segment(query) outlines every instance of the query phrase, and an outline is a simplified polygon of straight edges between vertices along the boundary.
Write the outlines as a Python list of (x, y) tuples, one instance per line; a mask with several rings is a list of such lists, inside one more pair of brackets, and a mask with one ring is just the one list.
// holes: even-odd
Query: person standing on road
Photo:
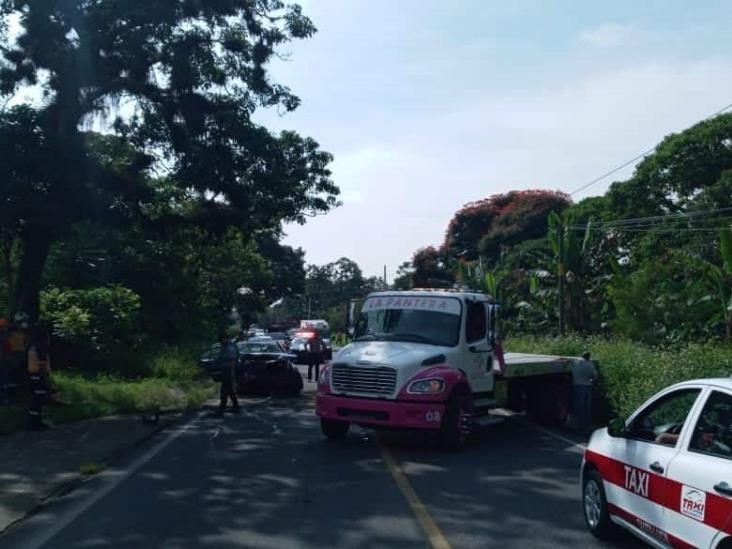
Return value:
[(239, 403), (236, 394), (236, 366), (239, 355), (239, 351), (236, 343), (229, 338), (225, 330), (219, 331), (219, 341), (221, 346), (218, 358), (218, 365), (221, 372), (220, 405), (217, 415), (222, 416), (225, 411), (228, 399), (231, 398), (234, 413), (239, 413), (240, 409)]
[(27, 366), (29, 379), (30, 397), (28, 412), (28, 430), (41, 430), (49, 427), (42, 420), (42, 408), (49, 395), (49, 377), (50, 363), (48, 337), (43, 331), (37, 330), (28, 348), (27, 357)]
[(320, 364), (323, 362), (324, 345), (319, 333), (317, 331), (313, 337), (309, 339), (306, 345), (308, 360), (308, 381), (313, 381), (312, 375), (313, 367), (315, 370), (315, 382), (319, 379)]
[(588, 434), (592, 423), (592, 387), (598, 376), (597, 370), (595, 365), (591, 360), (591, 356), (589, 352), (585, 352), (580, 359), (573, 362), (572, 374), (573, 396), (573, 413), (575, 420), (577, 430), (583, 434)]
[(8, 340), (8, 323), (6, 319), (0, 317), (0, 405), (8, 404), (10, 397), (9, 392), (11, 364), (10, 356), (11, 352), (10, 344)]

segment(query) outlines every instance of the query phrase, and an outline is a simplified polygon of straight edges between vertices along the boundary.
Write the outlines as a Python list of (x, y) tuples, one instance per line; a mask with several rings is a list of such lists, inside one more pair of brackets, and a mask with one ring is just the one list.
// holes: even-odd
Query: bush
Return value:
[(626, 417), (648, 398), (665, 387), (684, 380), (709, 377), (726, 377), (732, 374), (732, 347), (727, 345), (691, 344), (675, 348), (656, 348), (625, 340), (609, 340), (597, 337), (582, 338), (577, 335), (563, 338), (514, 337), (506, 342), (506, 349), (510, 351), (571, 356), (578, 356), (588, 349), (599, 366), (599, 387), (615, 413), (621, 417)]
[(60, 423), (107, 415), (137, 413), (160, 409), (159, 410), (196, 408), (213, 395), (213, 383), (174, 383), (168, 380), (157, 378), (152, 378), (134, 381), (120, 379), (112, 376), (102, 375), (91, 378), (69, 372), (53, 372), (52, 378), (61, 400), (71, 403), (67, 406), (47, 407), (45, 412), (53, 422)]
[(201, 349), (195, 346), (185, 348), (177, 347), (163, 347), (156, 351), (150, 360), (150, 369), (155, 377), (168, 379), (174, 381), (193, 381), (201, 378), (202, 372), (198, 365), (198, 360), (201, 354)]
[(131, 290), (120, 286), (102, 287), (76, 290), (56, 288), (47, 289), (41, 293), (41, 321), (51, 327), (55, 342), (56, 355), (65, 355), (63, 362), (71, 362), (76, 368), (93, 369), (103, 363), (107, 366), (111, 363), (122, 368), (130, 362), (130, 358), (143, 340), (139, 321), (140, 297)]

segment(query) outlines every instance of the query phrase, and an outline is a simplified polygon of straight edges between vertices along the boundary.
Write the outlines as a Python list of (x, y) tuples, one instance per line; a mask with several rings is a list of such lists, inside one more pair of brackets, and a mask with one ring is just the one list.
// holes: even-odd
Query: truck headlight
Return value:
[(329, 384), (330, 372), (330, 368), (324, 368), (320, 373), (319, 380), (318, 378), (318, 383), (321, 385), (327, 385)]
[(409, 384), (407, 391), (410, 394), (439, 394), (443, 392), (445, 388), (445, 384), (444, 380), (437, 378), (432, 379), (427, 379), (415, 381)]

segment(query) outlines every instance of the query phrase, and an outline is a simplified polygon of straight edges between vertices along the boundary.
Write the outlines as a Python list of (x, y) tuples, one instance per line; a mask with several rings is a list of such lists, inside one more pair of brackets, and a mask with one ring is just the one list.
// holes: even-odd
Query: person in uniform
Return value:
[(229, 398), (231, 399), (234, 413), (239, 413), (240, 407), (236, 393), (236, 367), (239, 356), (239, 352), (237, 344), (228, 337), (226, 331), (223, 330), (219, 332), (219, 341), (221, 346), (218, 358), (218, 364), (221, 371), (220, 406), (216, 415), (223, 416)]
[(314, 335), (307, 341), (308, 367), (308, 381), (313, 381), (312, 374), (315, 369), (315, 381), (317, 382), (319, 378), (320, 365), (323, 363), (324, 345), (322, 339), (319, 333), (316, 331)]

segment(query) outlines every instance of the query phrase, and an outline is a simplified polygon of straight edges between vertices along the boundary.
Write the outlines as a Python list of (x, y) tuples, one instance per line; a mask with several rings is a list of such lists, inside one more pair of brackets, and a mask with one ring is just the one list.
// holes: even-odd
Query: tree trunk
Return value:
[(2, 312), (5, 314), (9, 314), (14, 291), (15, 276), (13, 266), (13, 250), (15, 242), (15, 236), (8, 232), (2, 231), (2, 258), (7, 294), (6, 310)]
[(39, 296), (41, 279), (52, 241), (52, 235), (50, 229), (42, 228), (28, 227), (21, 238), (22, 244), (22, 253), (10, 309), (11, 313), (11, 318), (20, 313), (27, 315), (30, 324), (35, 326), (39, 315)]

